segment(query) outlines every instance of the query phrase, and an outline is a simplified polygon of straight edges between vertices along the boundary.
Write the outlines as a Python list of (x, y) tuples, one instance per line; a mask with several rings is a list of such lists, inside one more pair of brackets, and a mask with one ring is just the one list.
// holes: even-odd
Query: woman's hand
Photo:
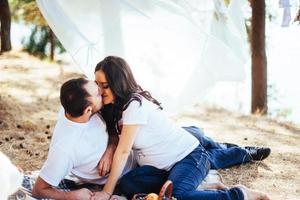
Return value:
[(68, 193), (67, 192), (66, 199), (75, 200), (89, 200), (93, 197), (94, 193), (89, 190), (85, 188), (81, 188), (83, 189), (76, 190)]
[(89, 199), (92, 200), (109, 200), (111, 196), (109, 193), (102, 191), (100, 192), (95, 192), (94, 195)]
[(114, 154), (118, 144), (119, 138), (119, 136), (115, 133), (111, 133), (110, 135), (109, 133), (108, 145), (106, 150), (102, 156), (99, 162), (97, 167), (99, 175), (101, 176), (105, 176), (106, 175), (110, 172), (113, 159)]
[(97, 169), (98, 169), (99, 176), (103, 176), (107, 175), (110, 171), (112, 163), (114, 152), (115, 151), (111, 148), (107, 148), (105, 152), (101, 158), (98, 165)]
[(117, 182), (122, 173), (123, 170), (125, 166), (129, 155), (133, 145), (138, 130), (140, 126), (138, 125), (123, 125), (122, 131), (120, 137), (119, 143), (115, 152), (111, 169), (108, 180), (103, 189), (103, 191), (108, 192), (106, 193), (111, 193), (113, 192)]

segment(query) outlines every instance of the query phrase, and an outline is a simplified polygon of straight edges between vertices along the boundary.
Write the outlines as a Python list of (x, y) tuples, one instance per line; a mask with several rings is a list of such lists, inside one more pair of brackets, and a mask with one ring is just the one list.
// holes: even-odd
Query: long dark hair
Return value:
[(148, 91), (144, 91), (137, 83), (129, 66), (126, 61), (122, 58), (115, 56), (108, 56), (101, 61), (96, 65), (95, 72), (100, 70), (105, 74), (107, 82), (114, 96), (114, 110), (113, 114), (114, 122), (114, 126), (118, 122), (122, 115), (122, 112), (128, 107), (129, 103), (135, 100), (142, 104), (142, 100), (141, 97), (143, 97), (157, 105), (159, 109), (163, 109), (158, 101), (152, 97)]

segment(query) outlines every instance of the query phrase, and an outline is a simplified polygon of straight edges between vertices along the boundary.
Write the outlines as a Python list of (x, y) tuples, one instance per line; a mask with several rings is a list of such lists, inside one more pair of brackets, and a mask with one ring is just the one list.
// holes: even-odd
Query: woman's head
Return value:
[[(123, 110), (125, 110), (128, 106), (131, 101), (137, 101), (142, 105), (142, 100), (141, 96), (154, 103), (161, 109), (162, 109), (159, 102), (153, 98), (149, 92), (145, 91), (139, 86), (135, 80), (131, 70), (129, 66), (125, 60), (119, 57), (113, 56), (108, 56), (98, 63), (95, 69), (95, 77), (96, 81), (101, 88), (102, 94), (102, 100), (104, 105), (113, 104), (112, 111), (110, 111), (111, 118), (106, 120), (105, 118), (106, 122), (112, 123), (108, 131), (115, 129), (118, 133), (121, 130), (118, 127), (118, 121), (121, 119)], [(102, 114), (103, 118), (106, 116)]]
[(95, 69), (95, 78), (99, 86), (101, 87), (102, 91), (103, 103), (105, 104), (114, 103), (116, 100), (121, 101), (127, 101), (131, 98), (134, 93), (138, 93), (142, 91), (140, 87), (136, 82), (129, 66), (125, 60), (119, 57), (113, 56), (108, 56), (98, 63)]

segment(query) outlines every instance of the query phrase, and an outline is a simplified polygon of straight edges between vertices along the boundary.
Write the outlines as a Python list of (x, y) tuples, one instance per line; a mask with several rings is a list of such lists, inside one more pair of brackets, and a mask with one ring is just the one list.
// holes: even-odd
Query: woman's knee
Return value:
[(126, 192), (131, 190), (130, 187), (131, 189), (132, 181), (131, 176), (129, 174), (125, 174), (119, 181), (119, 185), (118, 183), (120, 189), (123, 194), (126, 193)]

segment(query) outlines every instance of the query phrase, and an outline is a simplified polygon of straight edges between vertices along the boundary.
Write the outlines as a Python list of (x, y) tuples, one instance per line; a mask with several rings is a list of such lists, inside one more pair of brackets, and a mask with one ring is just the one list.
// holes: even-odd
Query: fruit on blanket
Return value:
[(146, 200), (158, 200), (159, 195), (158, 197), (158, 195), (154, 193), (151, 193), (147, 195)]

